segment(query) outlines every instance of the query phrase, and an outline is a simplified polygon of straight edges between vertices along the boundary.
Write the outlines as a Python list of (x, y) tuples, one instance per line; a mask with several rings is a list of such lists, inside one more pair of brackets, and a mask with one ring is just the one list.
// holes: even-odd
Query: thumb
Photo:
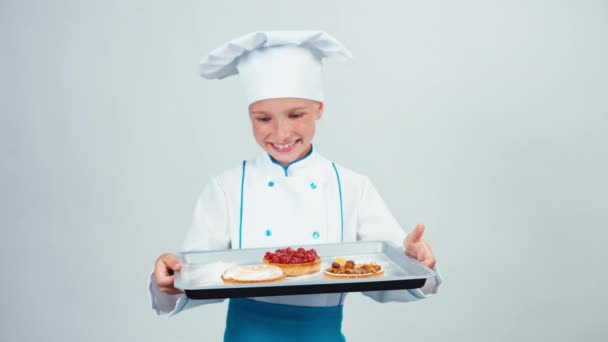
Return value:
[(409, 234), (408, 235), (406, 240), (410, 243), (416, 243), (421, 240), (422, 236), (424, 232), (425, 228), (424, 224), (417, 224), (413, 231)]
[(167, 253), (167, 254), (163, 255), (162, 259), (165, 264), (170, 270), (175, 271), (180, 271), (182, 268), (182, 266), (179, 259), (176, 255)]
[(181, 271), (183, 266), (182, 265), (182, 264), (178, 262), (178, 263), (172, 265), (171, 268), (175, 271)]

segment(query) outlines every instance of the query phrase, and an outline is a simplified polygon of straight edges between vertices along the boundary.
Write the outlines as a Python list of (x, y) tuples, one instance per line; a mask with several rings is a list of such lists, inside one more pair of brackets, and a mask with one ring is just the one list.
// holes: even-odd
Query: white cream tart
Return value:
[(222, 278), (223, 282), (228, 284), (249, 283), (275, 282), (284, 281), (285, 275), (282, 269), (276, 266), (265, 264), (257, 264), (255, 265), (239, 265), (231, 267), (225, 270), (221, 278)]

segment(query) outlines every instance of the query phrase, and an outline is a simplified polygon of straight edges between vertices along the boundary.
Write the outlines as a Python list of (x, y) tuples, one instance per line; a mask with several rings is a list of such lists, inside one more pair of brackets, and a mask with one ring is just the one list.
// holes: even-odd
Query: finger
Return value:
[(176, 255), (168, 253), (166, 254), (164, 254), (161, 258), (163, 261), (170, 269), (175, 270), (179, 270), (175, 268), (180, 265), (180, 261), (179, 259)]
[(407, 255), (416, 259), (418, 259), (420, 252), (421, 248), (418, 246), (420, 245), (412, 244), (411, 245), (410, 244), (406, 250), (406, 253)]
[(428, 244), (424, 243), (424, 247), (422, 253), (421, 251), (420, 258), (417, 259), (421, 262), (421, 263), (430, 268), (434, 267), (436, 260), (432, 251), (428, 245)]
[(407, 241), (412, 244), (416, 243), (421, 240), (423, 234), (426, 227), (422, 224), (417, 224), (413, 231), (407, 236)]
[(157, 283), (158, 287), (162, 290), (166, 288), (171, 287), (171, 289), (174, 285), (174, 278), (173, 276), (169, 276), (167, 277), (163, 277), (159, 279), (157, 279)]
[(164, 261), (162, 259), (158, 259), (155, 264), (154, 275), (157, 279), (163, 278), (170, 275), (169, 272), (168, 268)]
[(183, 290), (179, 289), (174, 286), (174, 278), (175, 277), (171, 276), (169, 277), (165, 277), (158, 285), (160, 291), (165, 293), (172, 294), (179, 294), (184, 292)]
[(413, 251), (414, 257), (417, 260), (421, 262), (425, 257), (426, 256), (424, 248), (420, 247), (418, 248), (417, 248)]
[(428, 258), (429, 256), (433, 256), (429, 249), (427, 244), (423, 241), (415, 244), (412, 244), (409, 246), (410, 248), (406, 250), (406, 254), (412, 257), (421, 262)]
[(181, 271), (183, 266), (180, 264), (175, 264), (177, 265), (167, 266), (168, 275), (173, 276), (177, 271)]
[(172, 287), (173, 288), (168, 288), (164, 290), (161, 289), (162, 292), (166, 292), (165, 293), (174, 295), (175, 294), (180, 294), (185, 292), (183, 290)]
[(180, 262), (179, 258), (175, 255), (170, 253), (166, 253), (161, 256), (160, 259), (164, 263), (167, 270), (166, 271), (166, 275), (173, 275), (175, 271), (181, 271), (183, 267), (183, 266)]
[(414, 230), (407, 235), (404, 241), (404, 246), (406, 250), (410, 250), (414, 254), (419, 248), (421, 248), (420, 244), (423, 243), (422, 239), (422, 235), (424, 231), (424, 225), (420, 224), (416, 226)]
[[(173, 276), (174, 272), (165, 262), (162, 257), (157, 260), (155, 264), (154, 275), (155, 281), (159, 287), (167, 285), (171, 285), (172, 287), (173, 281)], [(182, 266), (180, 263), (173, 267), (177, 267), (177, 271), (181, 270)]]
[(427, 255), (421, 262), (421, 263), (430, 268), (432, 268), (435, 266), (436, 262), (435, 258), (431, 255)]
[(428, 250), (425, 250), (421, 255), (420, 261), (426, 264), (428, 262), (432, 261), (434, 259), (432, 255), (432, 254), (429, 253)]

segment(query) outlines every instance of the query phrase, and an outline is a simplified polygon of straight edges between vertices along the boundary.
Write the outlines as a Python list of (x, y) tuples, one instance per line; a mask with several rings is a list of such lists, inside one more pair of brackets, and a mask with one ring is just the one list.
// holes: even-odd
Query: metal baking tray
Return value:
[[(291, 246), (294, 250), (300, 247), (307, 249), (314, 248), (322, 260), (321, 271), (315, 274), (295, 277), (286, 277), (284, 282), (228, 285), (222, 282), (221, 277), (225, 269), (233, 265), (258, 264), (262, 263), (264, 253), (288, 246), (260, 248), (182, 253), (178, 255), (183, 266), (182, 270), (175, 273), (175, 287), (184, 290), (187, 297), (193, 299), (202, 299), (289, 295), (351, 292), (413, 289), (422, 287), (428, 278), (434, 277), (436, 273), (416, 260), (406, 255), (403, 250), (383, 241), (359, 241), (361, 242)], [(337, 256), (357, 263), (374, 261), (384, 267), (384, 276), (372, 278), (330, 280), (323, 277), (324, 270), (328, 268)]]

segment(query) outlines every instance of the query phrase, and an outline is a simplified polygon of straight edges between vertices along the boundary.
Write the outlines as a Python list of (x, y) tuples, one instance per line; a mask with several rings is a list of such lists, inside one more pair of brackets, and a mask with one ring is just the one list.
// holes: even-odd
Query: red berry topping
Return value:
[(274, 253), (270, 252), (266, 252), (264, 258), (272, 263), (290, 264), (294, 264), (314, 262), (318, 257), (316, 250), (312, 249), (307, 250), (301, 247), (296, 250), (290, 247), (282, 249), (277, 249)]

